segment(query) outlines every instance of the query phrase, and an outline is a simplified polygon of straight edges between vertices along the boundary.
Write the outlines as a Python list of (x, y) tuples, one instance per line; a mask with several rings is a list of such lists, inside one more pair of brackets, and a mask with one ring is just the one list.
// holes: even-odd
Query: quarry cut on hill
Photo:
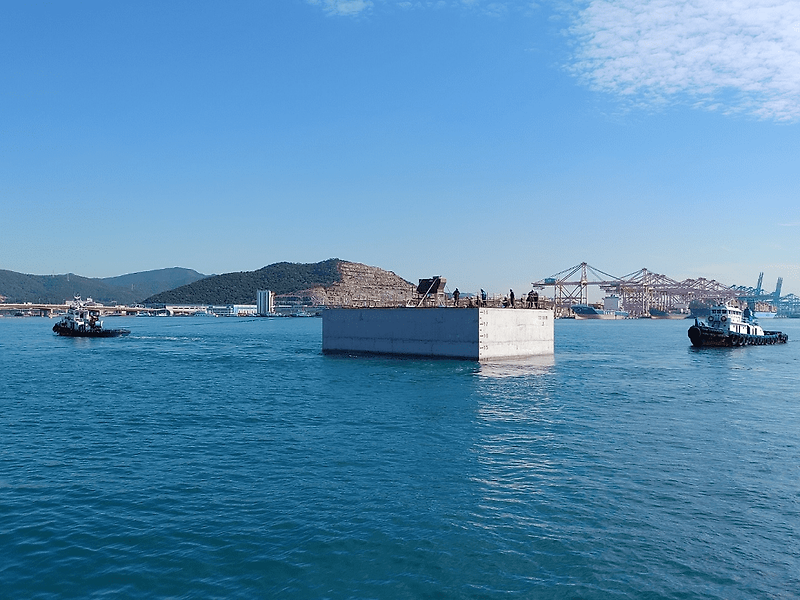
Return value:
[(310, 300), (312, 304), (319, 306), (348, 307), (378, 307), (403, 306), (412, 299), (415, 286), (392, 272), (359, 263), (340, 261), (337, 266), (342, 279), (328, 286), (316, 286), (289, 294), (278, 296), (287, 298), (294, 297)]

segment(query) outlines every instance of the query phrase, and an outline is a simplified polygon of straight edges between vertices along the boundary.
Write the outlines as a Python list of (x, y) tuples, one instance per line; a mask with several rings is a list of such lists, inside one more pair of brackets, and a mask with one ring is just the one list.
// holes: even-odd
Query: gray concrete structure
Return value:
[(552, 355), (554, 351), (554, 325), (553, 314), (551, 310), (479, 308), (374, 308), (370, 309), (331, 309), (323, 311), (323, 353), (366, 353), (457, 358), (484, 361), (494, 359), (546, 355)]

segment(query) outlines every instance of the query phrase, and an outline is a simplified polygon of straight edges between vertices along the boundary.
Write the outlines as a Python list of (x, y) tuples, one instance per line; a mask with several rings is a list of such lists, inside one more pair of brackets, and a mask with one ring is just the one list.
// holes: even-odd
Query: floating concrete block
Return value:
[(464, 308), (368, 308), (364, 309), (330, 309), (323, 311), (323, 353), (366, 353), (457, 358), (477, 360), (545, 355), (554, 353), (554, 331), (552, 311), (536, 309)]

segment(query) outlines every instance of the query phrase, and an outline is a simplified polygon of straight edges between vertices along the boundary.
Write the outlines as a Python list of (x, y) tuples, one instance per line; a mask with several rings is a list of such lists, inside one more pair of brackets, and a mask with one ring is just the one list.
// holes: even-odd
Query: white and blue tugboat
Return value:
[(80, 296), (76, 296), (69, 305), (66, 315), (54, 325), (53, 331), (60, 336), (79, 337), (115, 337), (127, 335), (131, 332), (126, 329), (103, 329), (103, 322), (99, 319), (100, 313), (98, 309), (93, 307), (89, 299), (85, 302), (81, 301)]
[(759, 326), (755, 317), (748, 307), (743, 310), (726, 303), (717, 305), (711, 307), (705, 323), (696, 318), (694, 325), (689, 328), (688, 335), (694, 347), (727, 347), (751, 345), (764, 345), (788, 342), (788, 335), (775, 331), (765, 331)]

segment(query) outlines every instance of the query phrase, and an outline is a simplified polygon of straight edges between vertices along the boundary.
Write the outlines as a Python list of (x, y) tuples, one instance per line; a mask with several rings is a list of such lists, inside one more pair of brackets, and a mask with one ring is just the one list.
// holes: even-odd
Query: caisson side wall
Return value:
[(480, 360), (554, 354), (552, 311), (529, 309), (460, 308), (368, 308), (364, 309), (328, 309), (323, 312), (323, 353), (367, 353), (458, 358)]

